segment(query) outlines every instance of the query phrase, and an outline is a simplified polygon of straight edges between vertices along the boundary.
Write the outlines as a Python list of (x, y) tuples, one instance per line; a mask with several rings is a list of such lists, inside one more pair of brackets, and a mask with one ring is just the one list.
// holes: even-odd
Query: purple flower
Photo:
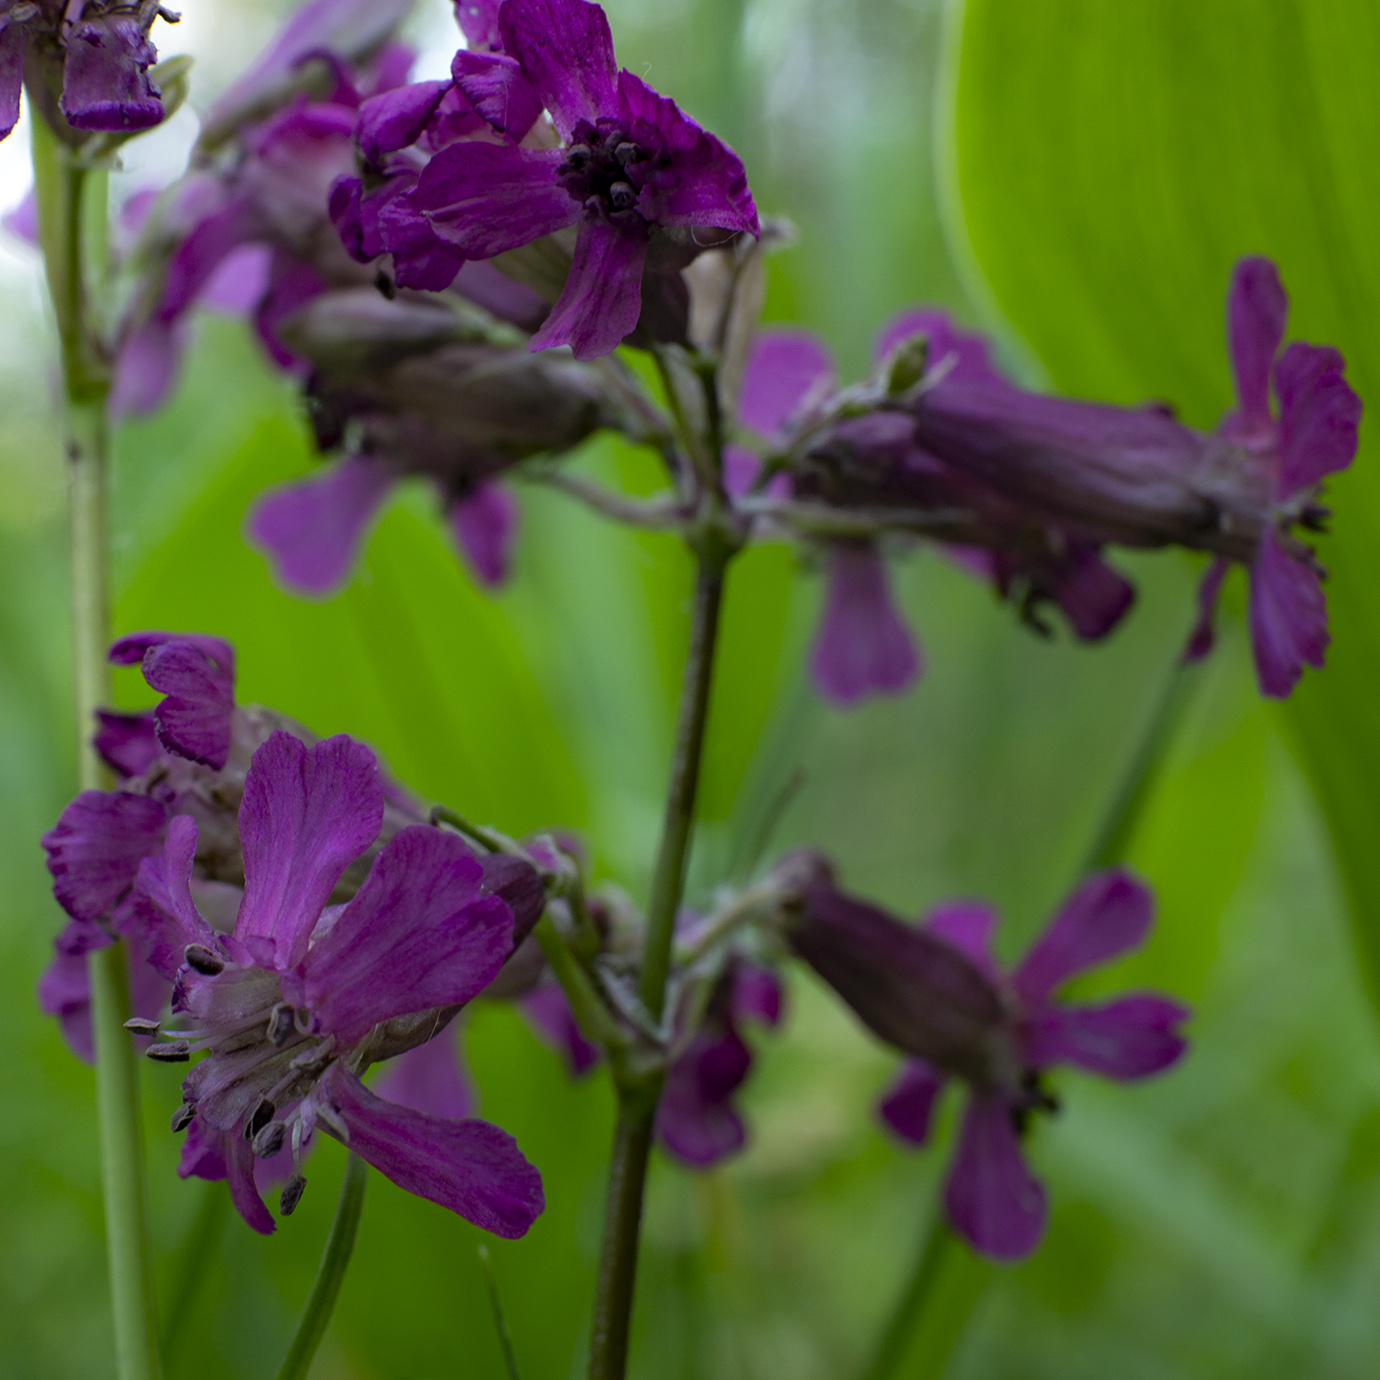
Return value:
[(227, 1177), (237, 1208), (252, 1227), (267, 1234), (275, 1227), (254, 1185), (254, 1163), (291, 1147), (295, 1157), (317, 1127), (342, 1141), (398, 1184), (503, 1237), (521, 1237), (544, 1207), (540, 1178), (507, 1134), (485, 1122), (435, 1117), (375, 1096), (359, 1080), (369, 1063), (397, 1051), (399, 1021), (406, 1044), (422, 1043), (449, 1019), (439, 1014), (463, 1006), (494, 978), (514, 946), (514, 911), (486, 885), (486, 868), (457, 836), (426, 826), (403, 827), (377, 854), (361, 887), (343, 906), (329, 903), (346, 869), (371, 848), (382, 826), (386, 794), (372, 752), (343, 735), (311, 746), (279, 731), (257, 750), (246, 779), (239, 823), (244, 858), (245, 892), (231, 933), (220, 934), (199, 911), (190, 888), (197, 841), (196, 822), (184, 815), (171, 820), (163, 853), (141, 864), (133, 924), (174, 989), (173, 1008), (180, 1027), (149, 1053), (166, 1060), (206, 1052), (183, 1083), (184, 1105), (174, 1125), (193, 1129), (183, 1171), (210, 1178)]
[[(1187, 657), (1202, 656), (1211, 644), (1211, 611), (1228, 561), (1251, 570), (1251, 628), (1261, 692), (1272, 697), (1287, 697), (1305, 665), (1321, 666), (1328, 639), (1319, 568), (1291, 528), (1318, 528), (1326, 514), (1315, 502), (1322, 478), (1348, 465), (1355, 453), (1361, 403), (1344, 380), (1342, 356), (1333, 349), (1296, 343), (1279, 353), (1288, 304), (1272, 262), (1250, 257), (1236, 266), (1229, 299), (1228, 328), (1240, 407), (1210, 436), (1183, 425), (1164, 407), (1125, 408), (1029, 393), (997, 380), (965, 377), (958, 371), (926, 381), (909, 402), (917, 443), (956, 473), (990, 488), (1037, 522), (1056, 525), (1084, 548), (1108, 542), (1147, 548), (1176, 544), (1217, 556), (1208, 573)], [(1103, 577), (1092, 591), (1093, 601), (1111, 611), (1110, 588)], [(1076, 605), (1088, 595), (1090, 582), (1074, 571)], [(1279, 416), (1270, 410), (1272, 386)]]
[(883, 1119), (900, 1138), (918, 1146), (928, 1139), (936, 1099), (946, 1082), (956, 1079), (968, 1085), (968, 1098), (944, 1196), (950, 1222), (977, 1250), (1000, 1260), (1018, 1260), (1033, 1251), (1043, 1236), (1048, 1209), (1043, 1187), (1026, 1166), (1020, 1143), (1031, 1113), (1057, 1107), (1043, 1083), (1047, 1070), (1065, 1064), (1122, 1081), (1144, 1078), (1172, 1066), (1187, 1048), (1178, 1028), (1190, 1014), (1183, 1006), (1157, 994), (1137, 993), (1098, 1005), (1062, 1004), (1056, 994), (1070, 979), (1139, 945), (1152, 925), (1153, 898), (1144, 886), (1120, 870), (1093, 875), (1076, 890), (1012, 973), (1002, 973), (989, 948), (997, 914), (982, 903), (952, 903), (936, 908), (919, 928), (838, 890), (822, 866), (804, 889), (802, 912), (788, 940), (874, 1032), (912, 1057), (879, 1107)]
[[(590, 359), (612, 351), (637, 325), (642, 312), (643, 271), (665, 259), (677, 268), (692, 258), (706, 231), (758, 235), (758, 220), (741, 163), (733, 152), (630, 72), (616, 69), (610, 30), (602, 8), (584, 0), (506, 0), (497, 15), (503, 54), (460, 53), (454, 68), (455, 87), (465, 95), (470, 111), (503, 124), (501, 140), (462, 138), (441, 147), (423, 168), (414, 188), (393, 204), (402, 221), (420, 221), (460, 259), (488, 259), (571, 227), (579, 227), (565, 288), (530, 344), (534, 350), (569, 344), (577, 359)], [(446, 93), (431, 88), (399, 113), (400, 137), (442, 108)], [(544, 106), (562, 143), (558, 149), (524, 147), (516, 142)], [(438, 104), (422, 115), (433, 96)]]
[(159, 90), (147, 73), (158, 57), (146, 34), (159, 9), (147, 6), (122, 13), (93, 4), (71, 6), (54, 0), (10, 0), (0, 7), (0, 140), (10, 133), (18, 120), (26, 54), (36, 69), (60, 65), (61, 73), (53, 72), (53, 87), (61, 91), (57, 111), (47, 109), (52, 99), (42, 78), (31, 83), (32, 99), (41, 104), (48, 119), (60, 115), (73, 130), (133, 133), (161, 123), (165, 113)]
[(732, 1099), (750, 1074), (753, 1054), (738, 1029), (749, 1018), (775, 1029), (781, 1020), (784, 995), (779, 979), (767, 968), (739, 959), (733, 962), (715, 985), (702, 1022), (669, 1066), (657, 1112), (656, 1132), (664, 1146), (680, 1160), (696, 1168), (705, 1168), (742, 1149), (748, 1133)]
[[(1272, 260), (1250, 256), (1237, 262), (1228, 299), (1226, 326), (1239, 406), (1220, 423), (1218, 433), (1246, 453), (1240, 467), (1265, 487), (1266, 516), (1250, 567), (1250, 627), (1258, 680), (1264, 695), (1287, 698), (1307, 664), (1321, 669), (1329, 638), (1319, 567), (1310, 550), (1289, 532), (1292, 525), (1317, 526), (1327, 514), (1315, 502), (1322, 479), (1349, 466), (1355, 454), (1361, 402), (1345, 381), (1343, 356), (1333, 348), (1293, 342), (1281, 351), (1289, 303)], [(1199, 618), (1186, 657), (1196, 661), (1212, 646), (1211, 619), (1227, 565), (1220, 556), (1204, 575)], [(1279, 411), (1271, 410), (1272, 391)]]

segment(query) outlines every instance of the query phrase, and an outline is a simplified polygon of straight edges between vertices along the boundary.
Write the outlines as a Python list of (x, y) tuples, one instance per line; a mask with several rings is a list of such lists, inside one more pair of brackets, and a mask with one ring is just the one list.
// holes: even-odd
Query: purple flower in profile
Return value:
[(801, 914), (788, 936), (791, 944), (877, 1035), (912, 1056), (879, 1108), (884, 1121), (902, 1139), (917, 1146), (928, 1140), (935, 1102), (946, 1081), (957, 1080), (968, 1085), (967, 1103), (944, 1195), (949, 1221), (976, 1249), (997, 1259), (1018, 1260), (1037, 1248), (1047, 1220), (1046, 1192), (1026, 1164), (1020, 1142), (1032, 1112), (1057, 1106), (1042, 1082), (1048, 1069), (1066, 1065), (1122, 1081), (1141, 1079), (1171, 1067), (1187, 1048), (1178, 1029), (1190, 1014), (1182, 1005), (1153, 993), (1135, 993), (1097, 1006), (1060, 1003), (1057, 992), (1072, 978), (1139, 945), (1151, 927), (1153, 904), (1150, 892), (1122, 870), (1093, 875), (1074, 892), (1012, 973), (1002, 973), (989, 948), (997, 914), (983, 904), (952, 903), (937, 907), (919, 928), (839, 891), (822, 867), (805, 889)]
[(568, 344), (579, 360), (607, 354), (635, 329), (642, 313), (643, 270), (663, 257), (688, 261), (706, 231), (759, 234), (758, 220), (741, 162), (732, 151), (629, 71), (617, 69), (607, 20), (601, 7), (584, 0), (507, 0), (497, 12), (502, 54), (459, 54), (455, 81), (475, 112), (523, 110), (526, 125), (545, 107), (562, 143), (556, 150), (513, 143), (527, 131), (504, 124), (504, 138), (460, 139), (435, 152), (397, 212), (420, 221), (461, 259), (488, 259), (571, 227), (578, 227), (573, 261), (563, 293), (530, 343), (533, 350)]
[[(221, 933), (201, 914), (190, 889), (197, 838), (196, 822), (183, 815), (170, 822), (164, 851), (141, 865), (132, 922), (164, 975), (174, 982), (173, 1010), (180, 1027), (149, 1053), (166, 1061), (206, 1052), (183, 1083), (184, 1104), (173, 1125), (191, 1131), (181, 1172), (227, 1179), (239, 1213), (260, 1233), (275, 1229), (254, 1182), (255, 1160), (276, 1157), (288, 1145), (295, 1158), (317, 1128), (337, 1138), (406, 1190), (449, 1208), (484, 1229), (509, 1238), (522, 1236), (544, 1207), (540, 1178), (507, 1134), (486, 1122), (435, 1117), (377, 1097), (359, 1079), (371, 1062), (397, 1052), (398, 1029), (407, 1030), (404, 1047), (425, 1040), (493, 979), (514, 947), (515, 912), (486, 883), (486, 867), (456, 835), (425, 826), (404, 827), (380, 850), (359, 890), (343, 906), (329, 903), (346, 869), (373, 846), (382, 824), (386, 796), (375, 759), (365, 747), (343, 736), (310, 745), (279, 731), (254, 753), (238, 818), (246, 872), (244, 896), (231, 932)], [(302, 1185), (295, 1179), (284, 1192), (284, 1209), (294, 1207)]]
[[(1259, 686), (1268, 697), (1287, 698), (1307, 665), (1321, 669), (1330, 638), (1319, 568), (1310, 550), (1289, 532), (1294, 523), (1316, 527), (1326, 515), (1315, 503), (1321, 480), (1349, 466), (1356, 452), (1361, 402), (1345, 381), (1343, 356), (1334, 348), (1293, 342), (1282, 350), (1289, 303), (1273, 261), (1258, 256), (1241, 259), (1234, 270), (1227, 311), (1228, 340), (1239, 406), (1221, 422), (1218, 433), (1250, 457), (1245, 467), (1264, 488), (1265, 517), (1250, 570), (1250, 628)], [(1228, 563), (1220, 556), (1207, 571), (1200, 596), (1200, 618), (1186, 656), (1191, 661), (1205, 655), (1212, 646), (1211, 619)]]
[(700, 1025), (669, 1066), (657, 1111), (656, 1132), (663, 1145), (683, 1163), (703, 1169), (742, 1149), (748, 1134), (733, 1099), (750, 1074), (753, 1056), (739, 1029), (748, 1019), (775, 1029), (781, 1021), (784, 998), (781, 982), (769, 968), (736, 958), (716, 983)]
[[(159, 90), (148, 73), (158, 58), (147, 31), (161, 12), (156, 6), (134, 7), (91, 3), (72, 5), (56, 0), (8, 0), (0, 6), (0, 140), (10, 135), (19, 117), (26, 56), (37, 66), (61, 64), (59, 112), (72, 129), (85, 132), (136, 132), (160, 124), (165, 114)], [(35, 99), (51, 100), (44, 89)]]

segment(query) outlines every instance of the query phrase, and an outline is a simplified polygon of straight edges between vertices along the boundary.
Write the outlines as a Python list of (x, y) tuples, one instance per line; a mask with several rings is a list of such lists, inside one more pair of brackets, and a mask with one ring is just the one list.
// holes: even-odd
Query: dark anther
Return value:
[(207, 976), (215, 976), (224, 970), (224, 961), (207, 946), (193, 943), (188, 945), (184, 951), (184, 958), (187, 964), (200, 974)]
[(394, 278), (385, 269), (380, 269), (375, 276), (374, 284), (379, 293), (386, 299), (392, 301), (396, 296), (396, 284)]
[(157, 1036), (160, 1030), (160, 1022), (142, 1017), (134, 1017), (124, 1022), (124, 1028), (134, 1034), (144, 1036)]
[(276, 1109), (274, 1103), (267, 1098), (262, 1098), (255, 1109), (245, 1128), (245, 1138), (252, 1140), (273, 1118)]
[(294, 1175), (284, 1187), (281, 1192), (280, 1199), (280, 1212), (283, 1217), (290, 1216), (298, 1205), (306, 1186), (306, 1178), (299, 1173)]
[(621, 181), (613, 183), (609, 190), (609, 199), (614, 208), (618, 210), (629, 210), (636, 204), (638, 194), (631, 184)]
[(196, 1107), (189, 1103), (183, 1103), (171, 1119), (171, 1129), (175, 1134), (186, 1130), (196, 1115)]
[(573, 171), (582, 171), (588, 164), (591, 157), (591, 149), (585, 144), (578, 143), (571, 146), (567, 153), (567, 167)]
[(293, 1028), (294, 1016), (293, 1010), (288, 1004), (280, 1002), (273, 1007), (268, 1023), (268, 1039), (276, 1047), (284, 1044)]
[(270, 1121), (252, 1138), (252, 1150), (255, 1157), (267, 1159), (277, 1155), (282, 1149), (286, 1140), (288, 1128), (284, 1121)]
[(306, 1035), (311, 1034), (313, 1017), (310, 1011), (306, 1008), (296, 1008), (293, 1013), (294, 1026), (299, 1034)]
[(323, 1123), (327, 1130), (344, 1143), (348, 1144), (349, 1136), (348, 1128), (339, 1113), (330, 1104), (323, 1104), (317, 1110), (318, 1120)]
[(641, 160), (644, 155), (638, 146), (629, 142), (623, 142), (618, 145), (614, 151), (614, 156), (619, 165), (626, 168), (630, 163)]
[(190, 1043), (186, 1040), (175, 1040), (168, 1043), (151, 1045), (146, 1052), (149, 1058), (162, 1062), (187, 1062), (190, 1058)]

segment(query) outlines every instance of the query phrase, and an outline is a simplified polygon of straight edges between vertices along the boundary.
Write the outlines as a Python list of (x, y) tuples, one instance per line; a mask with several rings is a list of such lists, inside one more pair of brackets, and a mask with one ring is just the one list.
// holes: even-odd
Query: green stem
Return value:
[(348, 1157), (340, 1195), (315, 1281), (285, 1358), (277, 1374), (277, 1380), (304, 1380), (331, 1318), (354, 1247), (362, 1210), (368, 1167), (364, 1160), (351, 1152)]
[(172, 1281), (172, 1295), (162, 1336), (162, 1354), (171, 1359), (175, 1354), (208, 1276), (208, 1266), (216, 1252), (232, 1202), (222, 1182), (205, 1181), (200, 1184), (200, 1202), (167, 1277)]
[[(653, 1022), (662, 1020), (676, 914), (682, 897), (707, 720), (727, 554), (700, 554), (689, 650), (685, 669), (679, 722), (663, 823), (648, 908), (639, 991), (643, 1005)], [(621, 1380), (625, 1373), (635, 1283), (642, 1207), (661, 1076), (626, 1077), (619, 1088), (619, 1112), (610, 1164), (610, 1178), (591, 1338), (589, 1380)]]
[[(1110, 800), (1094, 836), (1080, 874), (1117, 865), (1121, 861), (1147, 806), (1199, 678), (1195, 667), (1179, 665), (1170, 672), (1159, 701)], [(929, 1227), (913, 1273), (895, 1309), (865, 1380), (889, 1380), (910, 1344), (927, 1320), (927, 1312), (953, 1253), (948, 1248), (954, 1241), (939, 1211)], [(945, 1342), (938, 1347), (939, 1366), (961, 1334), (966, 1316), (950, 1317)], [(972, 1278), (961, 1302), (970, 1310), (980, 1292), (986, 1273)]]
[(870, 1366), (865, 1374), (865, 1380), (885, 1380), (894, 1373), (904, 1353), (917, 1321), (921, 1317), (939, 1279), (950, 1250), (955, 1240), (942, 1211), (933, 1214), (908, 1284), (895, 1309)]
[[(108, 429), (105, 405), (109, 381), (89, 319), (83, 245), (88, 204), (103, 205), (103, 175), (82, 167), (38, 116), (30, 120), (41, 245), (61, 349), (71, 525), (71, 563), (78, 782), (81, 789), (109, 789), (109, 774), (91, 744), (94, 711), (111, 699), (106, 651), (110, 640), (107, 510)], [(120, 942), (88, 956), (101, 1165), (117, 1374), (120, 1380), (157, 1380), (161, 1373), (156, 1302), (148, 1228), (140, 1100), (134, 1045), (123, 1026), (130, 1013), (125, 949)]]

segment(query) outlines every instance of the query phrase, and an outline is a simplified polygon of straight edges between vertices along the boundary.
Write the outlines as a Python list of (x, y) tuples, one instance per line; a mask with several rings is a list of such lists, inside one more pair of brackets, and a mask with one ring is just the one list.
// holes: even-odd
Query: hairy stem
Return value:
[(349, 1153), (339, 1199), (315, 1280), (287, 1353), (277, 1373), (277, 1380), (304, 1380), (330, 1321), (354, 1247), (362, 1210), (368, 1167), (363, 1159)]
[[(109, 434), (105, 407), (109, 381), (88, 316), (84, 247), (88, 204), (103, 204), (104, 174), (82, 167), (37, 114), (30, 120), (41, 248), (61, 348), (71, 532), (71, 578), (78, 785), (83, 789), (110, 788), (109, 774), (91, 744), (94, 710), (111, 699), (106, 651), (110, 638), (108, 579), (107, 482)], [(133, 1041), (122, 1025), (130, 1013), (125, 948), (120, 942), (88, 956), (102, 1181), (118, 1380), (156, 1380), (160, 1376), (159, 1335), (148, 1227), (138, 1076)]]
[[(680, 714), (660, 842), (654, 868), (639, 988), (642, 1003), (654, 1023), (663, 1015), (676, 916), (682, 896), (705, 736), (727, 554), (702, 553), (697, 578), (690, 644), (684, 676)], [(642, 1204), (661, 1078), (620, 1079), (619, 1112), (610, 1166), (610, 1178), (590, 1349), (589, 1380), (621, 1380), (625, 1372), (635, 1284)]]

